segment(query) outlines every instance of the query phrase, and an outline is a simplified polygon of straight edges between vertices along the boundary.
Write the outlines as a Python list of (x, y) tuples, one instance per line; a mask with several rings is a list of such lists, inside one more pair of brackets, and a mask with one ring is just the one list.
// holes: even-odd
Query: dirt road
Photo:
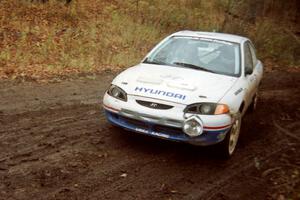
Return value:
[(1, 82), (0, 87), (0, 199), (189, 199), (274, 199), (285, 197), (300, 198), (300, 144), (300, 73), (290, 73), (278, 71), (266, 72), (261, 89), (260, 98), (257, 110), (254, 114), (250, 114), (244, 119), (239, 147), (235, 155), (228, 161), (218, 159), (214, 153), (214, 148), (202, 148), (164, 141), (135, 134), (113, 127), (105, 121), (101, 104), (102, 95), (114, 76), (108, 75), (49, 84)]

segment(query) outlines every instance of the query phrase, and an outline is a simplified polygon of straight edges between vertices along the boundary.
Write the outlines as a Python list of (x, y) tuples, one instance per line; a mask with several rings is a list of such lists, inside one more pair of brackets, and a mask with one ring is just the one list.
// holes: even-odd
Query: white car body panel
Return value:
[[(121, 87), (126, 91), (128, 95), (135, 95), (164, 100), (187, 105), (197, 102), (218, 102), (224, 96), (224, 92), (230, 89), (237, 80), (238, 78), (216, 74), (203, 71), (197, 71), (192, 69), (168, 66), (164, 66), (147, 64), (140, 64), (136, 66), (128, 69), (121, 73), (112, 83)], [(174, 96), (159, 95), (155, 94), (156, 90), (161, 91), (165, 91), (186, 96), (186, 98), (174, 98)], [(143, 88), (143, 90), (135, 90), (136, 87)], [(206, 97), (205, 99), (198, 96)], [(124, 85), (124, 82), (129, 84)], [(146, 89), (152, 89), (152, 91), (148, 90)]]

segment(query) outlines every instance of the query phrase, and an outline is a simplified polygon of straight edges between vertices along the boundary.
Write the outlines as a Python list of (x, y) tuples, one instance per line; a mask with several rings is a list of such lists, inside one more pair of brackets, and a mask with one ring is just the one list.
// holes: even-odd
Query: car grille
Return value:
[(137, 103), (143, 106), (154, 109), (165, 110), (173, 108), (174, 106), (167, 105), (158, 103), (145, 101), (137, 100), (136, 101)]
[(122, 116), (122, 119), (128, 123), (133, 125), (139, 128), (148, 129), (149, 127), (145, 122), (129, 118), (125, 117)]
[(182, 129), (180, 128), (171, 127), (160, 125), (155, 125), (153, 129), (156, 132), (165, 133), (169, 135), (182, 135), (183, 133)]

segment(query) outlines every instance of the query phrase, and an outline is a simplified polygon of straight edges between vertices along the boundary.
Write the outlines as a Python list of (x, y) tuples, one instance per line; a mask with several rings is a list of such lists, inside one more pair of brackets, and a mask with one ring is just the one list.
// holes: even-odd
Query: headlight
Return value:
[(187, 106), (184, 111), (186, 113), (198, 114), (205, 115), (213, 115), (224, 114), (229, 112), (229, 110), (228, 106), (224, 104), (208, 103), (195, 103), (197, 104), (192, 104)]
[(203, 132), (203, 124), (200, 118), (196, 116), (193, 116), (184, 121), (183, 127), (183, 131), (188, 135), (191, 137), (195, 137), (201, 135)]
[(127, 101), (127, 95), (125, 91), (118, 87), (114, 85), (111, 85), (109, 89), (107, 91), (108, 94), (113, 97), (123, 101)]

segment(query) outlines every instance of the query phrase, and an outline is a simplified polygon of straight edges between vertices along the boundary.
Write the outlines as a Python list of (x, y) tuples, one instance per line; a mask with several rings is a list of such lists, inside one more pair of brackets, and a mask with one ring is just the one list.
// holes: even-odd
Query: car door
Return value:
[(246, 89), (246, 99), (245, 99), (247, 106), (251, 103), (256, 91), (256, 83), (257, 85), (256, 77), (257, 75), (255, 71), (256, 66), (254, 64), (253, 59), (251, 51), (251, 45), (249, 41), (248, 41), (244, 43), (244, 60), (245, 72), (246, 86), (245, 91)]

